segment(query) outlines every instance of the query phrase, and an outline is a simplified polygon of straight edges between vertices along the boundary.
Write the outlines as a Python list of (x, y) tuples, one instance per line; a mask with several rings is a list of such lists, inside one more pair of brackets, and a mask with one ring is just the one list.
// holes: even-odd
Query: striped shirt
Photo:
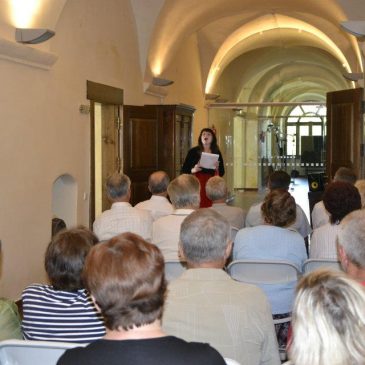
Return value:
[(89, 294), (85, 289), (81, 289), (76, 292), (70, 292), (52, 289), (54, 287), (47, 285), (35, 284), (27, 287), (22, 293), (23, 311), (23, 316), (22, 327), (24, 339), (29, 340), (38, 340), (83, 343), (89, 343), (103, 337), (105, 333), (105, 329), (102, 317), (98, 314)]

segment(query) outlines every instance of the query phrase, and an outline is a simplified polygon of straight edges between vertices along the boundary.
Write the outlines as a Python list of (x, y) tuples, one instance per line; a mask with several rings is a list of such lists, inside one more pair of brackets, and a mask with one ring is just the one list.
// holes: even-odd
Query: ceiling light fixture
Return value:
[(157, 86), (161, 86), (163, 87), (168, 86), (174, 83), (174, 81), (166, 79), (155, 77), (153, 77), (152, 81), (152, 85)]
[(340, 23), (341, 27), (347, 32), (353, 35), (358, 38), (364, 38), (365, 36), (365, 21), (360, 21), (348, 20), (350, 21), (345, 21)]
[(31, 44), (37, 44), (45, 41), (49, 39), (55, 35), (55, 32), (51, 30), (47, 29), (43, 29), (21, 28), (16, 28), (15, 35), (15, 39), (17, 42)]
[(343, 77), (348, 80), (351, 81), (356, 81), (360, 80), (364, 78), (364, 74), (362, 73), (349, 73), (345, 72), (347, 73), (343, 73)]

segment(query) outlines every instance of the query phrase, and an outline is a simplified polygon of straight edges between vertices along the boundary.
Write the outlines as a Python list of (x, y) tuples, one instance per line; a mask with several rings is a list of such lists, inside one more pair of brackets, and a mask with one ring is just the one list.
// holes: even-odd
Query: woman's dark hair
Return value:
[(348, 214), (353, 211), (361, 208), (361, 197), (357, 188), (348, 182), (340, 181), (336, 181), (329, 184), (326, 188), (323, 197), (323, 202), (326, 209), (330, 214), (330, 222), (333, 224), (338, 223)]
[(261, 212), (265, 222), (272, 225), (280, 227), (284, 227), (288, 226), (293, 223), (296, 219), (296, 206), (295, 199), (285, 190), (276, 189), (271, 191), (267, 194), (261, 207)]
[(67, 230), (62, 230), (53, 237), (47, 248), (45, 256), (45, 268), (51, 285), (57, 290), (72, 291), (76, 291), (84, 287), (81, 277), (85, 259), (89, 251), (98, 241), (97, 237), (89, 230), (83, 227), (80, 227)]
[(210, 147), (212, 153), (219, 154), (220, 151), (218, 146), (217, 143), (217, 139), (214, 131), (210, 128), (203, 128), (200, 133), (198, 139), (198, 144), (202, 152), (204, 149), (201, 139), (203, 132), (207, 132), (211, 134), (212, 136), (212, 142)]
[(164, 273), (164, 259), (158, 247), (146, 241), (141, 236), (128, 232), (115, 237), (92, 248), (86, 260), (83, 275), (86, 287), (93, 296), (104, 318), (106, 327), (112, 331), (120, 327), (126, 330), (152, 323), (157, 319), (161, 319), (166, 289), (166, 285)]

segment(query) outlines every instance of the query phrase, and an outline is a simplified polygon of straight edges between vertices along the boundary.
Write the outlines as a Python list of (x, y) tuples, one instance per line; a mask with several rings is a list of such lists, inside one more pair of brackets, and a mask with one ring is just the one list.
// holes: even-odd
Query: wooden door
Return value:
[(115, 172), (119, 172), (121, 167), (120, 150), (120, 131), (119, 110), (119, 106), (115, 105), (111, 105), (101, 104), (101, 171), (102, 199), (102, 211), (110, 209), (111, 203), (106, 192), (106, 181), (109, 176)]
[(131, 191), (132, 189), (131, 204), (133, 205), (150, 197), (148, 189), (148, 178), (151, 173), (159, 169), (158, 152), (158, 115), (156, 106), (124, 106), (123, 111), (124, 115), (123, 132), (123, 170), (130, 178), (132, 182)]
[(363, 88), (344, 90), (327, 93), (327, 144), (326, 169), (329, 180), (331, 181), (337, 169), (342, 166), (353, 169), (357, 174), (359, 178), (364, 178), (363, 159), (363, 117), (362, 110)]

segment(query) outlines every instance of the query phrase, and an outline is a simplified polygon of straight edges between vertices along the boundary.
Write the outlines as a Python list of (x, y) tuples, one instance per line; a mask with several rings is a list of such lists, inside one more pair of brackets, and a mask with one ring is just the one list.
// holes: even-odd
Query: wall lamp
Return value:
[(49, 39), (55, 35), (55, 32), (51, 30), (47, 29), (42, 29), (22, 28), (16, 28), (15, 34), (15, 38), (17, 42), (22, 43), (33, 44), (37, 44), (45, 41)]
[(350, 21), (345, 21), (340, 23), (342, 28), (347, 32), (353, 35), (358, 38), (365, 38), (365, 21), (360, 21), (348, 20)]
[(166, 79), (155, 77), (153, 77), (152, 81), (152, 85), (157, 86), (161, 86), (163, 87), (168, 86), (174, 83), (174, 81)]

